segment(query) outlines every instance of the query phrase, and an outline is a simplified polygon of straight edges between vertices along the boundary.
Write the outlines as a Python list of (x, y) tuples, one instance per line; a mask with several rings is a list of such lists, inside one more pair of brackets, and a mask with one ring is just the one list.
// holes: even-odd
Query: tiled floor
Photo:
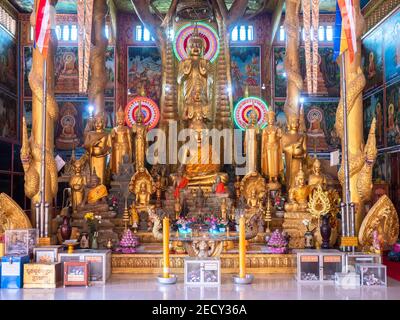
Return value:
[(388, 278), (388, 288), (381, 288), (361, 287), (353, 289), (338, 288), (331, 284), (301, 284), (296, 282), (292, 275), (255, 275), (255, 281), (250, 285), (234, 285), (230, 275), (222, 275), (222, 285), (217, 287), (197, 287), (184, 285), (182, 275), (178, 276), (178, 283), (174, 285), (159, 285), (155, 275), (113, 275), (105, 286), (79, 287), (72, 287), (52, 289), (0, 289), (0, 300), (17, 299), (59, 300), (68, 299), (89, 300), (93, 299), (98, 300), (138, 299), (161, 300), (190, 299), (194, 300), (207, 299), (235, 299), (288, 299), (292, 300), (303, 299), (327, 299), (331, 300), (336, 299), (342, 300), (357, 299), (391, 299), (400, 300), (400, 282)]

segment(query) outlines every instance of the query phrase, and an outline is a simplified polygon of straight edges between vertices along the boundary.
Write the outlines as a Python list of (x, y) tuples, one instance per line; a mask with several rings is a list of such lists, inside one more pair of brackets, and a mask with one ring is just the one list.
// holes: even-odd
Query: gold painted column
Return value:
[(284, 108), (285, 113), (288, 120), (293, 117), (299, 118), (299, 110), (298, 106), (299, 98), (303, 84), (303, 80), (300, 73), (299, 52), (299, 14), (300, 0), (286, 0), (286, 5), (285, 20), (284, 24), (287, 37), (286, 40), (286, 45), (285, 68), (287, 76), (287, 93)]
[[(25, 183), (24, 188), (26, 196), (32, 200), (32, 212), (31, 216), (32, 226), (36, 225), (34, 208), (36, 203), (40, 203), (40, 181), (41, 153), (42, 135), (43, 119), (42, 115), (43, 99), (43, 73), (44, 59), (39, 50), (33, 48), (32, 63), (32, 68), (28, 78), (30, 87), (32, 91), (32, 130), (30, 139), (28, 140), (27, 130), (25, 121), (23, 121), (23, 132), (21, 154), (21, 159), (25, 174)], [(46, 101), (47, 105), (46, 126), (46, 166), (45, 189), (45, 201), (50, 204), (50, 209), (58, 190), (57, 171), (53, 153), (54, 145), (54, 126), (58, 116), (58, 108), (54, 93), (55, 80), (54, 82), (54, 59), (56, 50), (58, 45), (55, 30), (52, 28), (49, 44), (47, 58), (47, 96)], [(36, 13), (32, 12), (30, 20), (32, 26), (35, 27)], [(51, 0), (51, 6), (54, 11), (58, 0)], [(35, 0), (34, 9), (37, 5), (38, 0)], [(51, 221), (50, 217), (47, 221)], [(51, 234), (51, 229), (48, 233)]]
[(106, 71), (105, 60), (108, 41), (105, 35), (105, 18), (107, 11), (107, 0), (95, 0), (93, 6), (93, 18), (92, 45), (90, 61), (90, 66), (91, 74), (88, 95), (90, 103), (95, 107), (95, 113), (104, 113), (105, 106), (104, 95), (104, 91), (108, 80)]
[[(361, 66), (361, 37), (363, 33), (365, 23), (360, 8), (360, 0), (354, 0), (357, 44), (357, 51), (352, 62), (351, 61), (347, 50), (344, 54), (345, 62), (345, 75), (341, 75), (341, 79), (345, 76), (346, 88), (346, 94), (348, 121), (348, 141), (349, 167), (351, 202), (356, 204), (355, 229), (357, 235), (365, 214), (364, 202), (369, 200), (372, 190), (372, 168), (377, 155), (375, 136), (375, 124), (371, 125), (371, 129), (368, 138), (367, 143), (364, 148), (363, 125), (363, 109), (362, 92), (366, 82)], [(336, 117), (336, 129), (342, 140), (342, 150), (343, 148), (343, 90), (341, 81), (341, 96), (337, 110)], [(344, 172), (343, 163), (339, 171), (339, 180), (344, 187)], [(338, 60), (341, 66), (343, 55)]]

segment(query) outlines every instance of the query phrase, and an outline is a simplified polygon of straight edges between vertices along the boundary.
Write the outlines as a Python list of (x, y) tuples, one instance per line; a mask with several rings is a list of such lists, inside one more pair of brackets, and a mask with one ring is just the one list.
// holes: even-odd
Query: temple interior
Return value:
[[(400, 299), (400, 243), (399, 236), (400, 184), (400, 1), (396, 0), (311, 0), (1, 0), (0, 7), (0, 297), (4, 299), (42, 299), (40, 289), (47, 287), (49, 299)], [(334, 288), (387, 287), (377, 294), (361, 290), (351, 296)], [(315, 292), (306, 285), (310, 283), (331, 285)], [(99, 292), (88, 285), (104, 287)], [(59, 287), (76, 286), (58, 292)], [(15, 293), (6, 288), (21, 288)]]

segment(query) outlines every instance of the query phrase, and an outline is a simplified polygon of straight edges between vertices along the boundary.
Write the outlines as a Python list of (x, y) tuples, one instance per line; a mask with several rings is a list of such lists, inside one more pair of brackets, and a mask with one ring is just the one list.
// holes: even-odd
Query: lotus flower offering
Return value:
[(119, 244), (119, 246), (116, 250), (116, 252), (127, 253), (135, 253), (136, 251), (136, 247), (138, 246), (139, 242), (139, 238), (133, 234), (131, 230), (129, 229), (128, 229), (124, 231), (123, 235)]
[(275, 230), (272, 234), (267, 243), (267, 248), (268, 252), (275, 254), (280, 254), (287, 253), (288, 242), (286, 238), (283, 233), (282, 234), (279, 230)]

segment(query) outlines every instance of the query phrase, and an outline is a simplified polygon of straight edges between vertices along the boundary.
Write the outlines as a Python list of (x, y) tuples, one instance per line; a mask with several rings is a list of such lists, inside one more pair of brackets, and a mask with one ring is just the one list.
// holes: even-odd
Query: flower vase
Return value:
[(331, 228), (330, 223), (330, 216), (329, 214), (325, 214), (322, 218), (322, 222), (320, 228), (321, 238), (322, 236), (322, 242), (321, 249), (329, 249), (330, 245)]
[(97, 235), (95, 234), (93, 234), (91, 244), (91, 249), (98, 249)]
[(314, 247), (314, 237), (313, 232), (309, 231), (306, 231), (304, 235), (305, 245), (305, 249), (313, 249)]
[(72, 228), (70, 222), (70, 217), (68, 216), (64, 216), (63, 218), (63, 222), (60, 228), (60, 233), (63, 240), (63, 242), (70, 239), (72, 231)]

